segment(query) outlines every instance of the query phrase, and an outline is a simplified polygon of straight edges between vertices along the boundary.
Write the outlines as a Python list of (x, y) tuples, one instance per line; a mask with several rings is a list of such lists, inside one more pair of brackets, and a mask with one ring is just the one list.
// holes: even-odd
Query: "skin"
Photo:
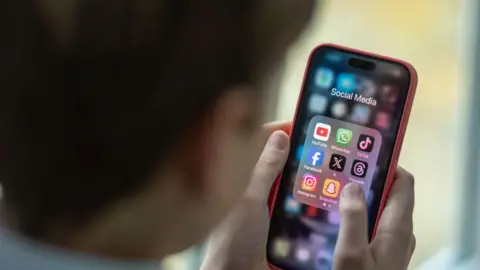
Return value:
[[(251, 149), (265, 147), (259, 156), (254, 152), (249, 158), (258, 162), (242, 176), (249, 181), (234, 180), (240, 181), (238, 186), (227, 194), (236, 197), (228, 199), (217, 195), (223, 204), (231, 204), (231, 207), (219, 207), (215, 200), (206, 199), (219, 194), (221, 188), (228, 188), (228, 184), (223, 186), (220, 179), (227, 179), (232, 175), (209, 179), (201, 178), (200, 193), (195, 195), (186, 183), (170, 186), (162, 185), (158, 187), (154, 185), (134, 197), (114, 206), (87, 229), (77, 234), (70, 234), (70, 241), (66, 242), (71, 249), (119, 259), (147, 259), (160, 258), (179, 251), (200, 241), (217, 222), (210, 236), (206, 257), (201, 270), (242, 269), (268, 269), (265, 258), (265, 249), (269, 223), (267, 201), (271, 186), (283, 168), (289, 152), (289, 143), (287, 134), (291, 126), (290, 122), (270, 123), (260, 128), (254, 137), (258, 140), (250, 145)], [(367, 228), (366, 201), (362, 189), (356, 184), (348, 185), (343, 189), (340, 210), (342, 218), (339, 237), (334, 257), (334, 270), (347, 270), (354, 269), (367, 270), (406, 269), (415, 247), (412, 220), (414, 200), (413, 176), (403, 169), (398, 167), (396, 180), (379, 224), (377, 235), (373, 242), (368, 243)], [(225, 118), (225, 111), (219, 110), (220, 120), (227, 127), (235, 127), (230, 123), (243, 113), (235, 113)], [(228, 134), (235, 138), (236, 128), (229, 130), (225, 128), (220, 131), (212, 130), (216, 137)], [(230, 172), (227, 170), (216, 170), (218, 164), (213, 161), (211, 169), (222, 175)], [(175, 205), (175, 210), (182, 209), (183, 215), (177, 215), (165, 205)], [(177, 177), (174, 182), (182, 183), (181, 174), (170, 173), (171, 177)], [(163, 223), (165, 213), (171, 215), (173, 222)], [(239, 146), (232, 149), (240, 153), (240, 148), (247, 149), (239, 138)], [(225, 161), (224, 156), (237, 157), (230, 152), (217, 158)], [(242, 157), (235, 160), (235, 165), (248, 160)], [(185, 194), (191, 194), (190, 198), (185, 200)], [(230, 170), (235, 170), (235, 166), (228, 166)], [(208, 181), (216, 181), (212, 186)], [(233, 98), (238, 102), (238, 96)]]
[[(314, 9), (314, 0), (291, 1), (287, 0), (261, 0), (252, 17), (252, 22), (255, 26), (252, 35), (251, 45), (254, 56), (259, 59), (258, 69), (254, 73), (260, 77), (255, 78), (258, 90), (249, 85), (234, 85), (222, 91), (223, 95), (218, 97), (206, 113), (192, 122), (186, 122), (192, 132), (183, 136), (175, 144), (175, 149), (169, 153), (163, 153), (164, 159), (159, 162), (155, 171), (144, 186), (102, 209), (81, 228), (72, 228), (60, 219), (51, 221), (51, 225), (46, 234), (48, 241), (72, 250), (124, 260), (151, 259), (158, 259), (183, 250), (196, 243), (204, 241), (215, 226), (220, 223), (242, 197), (249, 183), (250, 176), (270, 133), (263, 130), (266, 91), (261, 90), (269, 87), (269, 79), (274, 76), (283, 60), (288, 48), (299, 35), (309, 20)], [(64, 25), (72, 15), (68, 10), (73, 11), (76, 7), (62, 8), (54, 1), (46, 1), (43, 6), (52, 26), (52, 31), (68, 40), (68, 26), (62, 31), (53, 26)]]
[[(334, 270), (348, 270), (352, 269), (367, 270), (395, 270), (406, 269), (415, 248), (415, 240), (412, 220), (414, 201), (414, 177), (400, 166), (397, 170), (396, 179), (379, 223), (376, 236), (372, 242), (368, 244), (367, 221), (367, 206), (364, 192), (358, 184), (347, 185), (342, 192), (342, 198), (340, 206), (341, 222), (339, 235), (334, 256)], [(286, 134), (292, 126), (288, 121), (264, 125), (265, 133), (272, 133), (256, 166), (250, 182), (251, 189), (248, 189), (243, 199), (239, 201), (235, 208), (211, 236), (206, 258), (202, 270), (210, 269), (214, 270), (227, 269), (269, 269), (265, 261), (265, 248), (268, 231), (269, 217), (266, 203), (269, 193), (269, 188), (281, 171), (288, 156), (288, 143), (287, 148), (275, 147), (275, 145), (283, 145), (289, 140)], [(270, 143), (274, 140), (282, 140), (282, 143)]]
[[(211, 106), (210, 110), (194, 123), (184, 123), (191, 126), (193, 131), (177, 144), (173, 152), (164, 154), (169, 158), (161, 161), (145, 186), (103, 209), (82, 228), (69, 228), (60, 220), (52, 220), (50, 229), (47, 233), (50, 242), (70, 250), (120, 260), (156, 260), (185, 249), (204, 240), (210, 235), (210, 243), (202, 269), (208, 270), (229, 269), (266, 269), (265, 249), (269, 220), (266, 202), (272, 183), (283, 167), (288, 155), (288, 137), (286, 133), (290, 127), (289, 122), (275, 123), (262, 126), (264, 103), (259, 94), (248, 86), (232, 86)], [(338, 245), (335, 255), (335, 270), (359, 269), (364, 270), (405, 269), (415, 246), (412, 231), (413, 191), (413, 176), (399, 168), (396, 181), (381, 221), (376, 239), (368, 245), (366, 229), (358, 230), (358, 226), (366, 226), (366, 206), (365, 199), (356, 186), (346, 186), (341, 206), (342, 222)], [(259, 55), (267, 57), (264, 62), (277, 67), (291, 42), (297, 37), (311, 13), (313, 1), (267, 0), (258, 8), (256, 40), (271, 41), (272, 45), (267, 52), (259, 51)]]

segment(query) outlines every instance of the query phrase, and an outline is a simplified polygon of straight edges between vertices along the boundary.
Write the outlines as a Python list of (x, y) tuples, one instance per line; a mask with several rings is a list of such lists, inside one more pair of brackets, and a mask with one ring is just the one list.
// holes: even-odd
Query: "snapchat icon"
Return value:
[(326, 179), (323, 186), (323, 195), (334, 198), (338, 197), (338, 196), (340, 189), (340, 182), (337, 181), (332, 179)]

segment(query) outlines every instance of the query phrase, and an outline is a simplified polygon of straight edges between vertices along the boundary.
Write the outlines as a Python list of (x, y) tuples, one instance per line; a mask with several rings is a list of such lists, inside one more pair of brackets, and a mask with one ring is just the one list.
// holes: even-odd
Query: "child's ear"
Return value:
[(224, 151), (228, 151), (237, 140), (249, 140), (261, 124), (262, 115), (260, 106), (261, 102), (259, 95), (250, 89), (241, 87), (237, 87), (230, 90), (225, 91), (225, 94), (218, 99), (204, 116), (187, 130), (181, 145), (177, 147), (176, 160), (177, 165), (183, 174), (187, 188), (191, 190), (194, 194), (198, 194), (204, 190), (208, 185), (208, 177), (211, 170), (215, 170), (215, 161)]

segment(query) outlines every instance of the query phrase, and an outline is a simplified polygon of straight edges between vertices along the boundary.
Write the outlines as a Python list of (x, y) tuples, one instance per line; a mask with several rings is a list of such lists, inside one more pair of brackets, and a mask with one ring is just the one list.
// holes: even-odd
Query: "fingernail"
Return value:
[(280, 131), (276, 131), (270, 136), (269, 143), (270, 144), (274, 147), (279, 150), (283, 150), (287, 148), (288, 144), (288, 137), (284, 132)]
[(364, 192), (362, 188), (358, 184), (354, 183), (350, 183), (346, 185), (342, 191), (342, 197), (350, 199), (362, 199), (364, 195)]

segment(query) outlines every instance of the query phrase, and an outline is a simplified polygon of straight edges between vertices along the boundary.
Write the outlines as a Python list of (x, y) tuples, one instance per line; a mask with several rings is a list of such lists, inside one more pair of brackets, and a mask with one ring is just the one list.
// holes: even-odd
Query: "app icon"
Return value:
[(288, 195), (285, 201), (285, 203), (284, 208), (286, 213), (292, 214), (295, 215), (300, 213), (301, 207), (300, 203), (296, 201), (293, 197), (293, 196)]
[(353, 134), (351, 130), (341, 128), (339, 129), (338, 130), (336, 136), (336, 142), (337, 144), (345, 147), (351, 144)]
[(308, 241), (312, 243), (314, 245), (319, 246), (323, 246), (329, 242), (325, 235), (321, 234), (316, 234), (313, 230), (312, 232), (309, 236)]
[(374, 197), (374, 193), (371, 189), (368, 193), (367, 198), (367, 204), (369, 208), (372, 205)]
[(338, 76), (336, 86), (337, 89), (342, 92), (347, 92), (349, 93), (354, 91), (356, 86), (356, 82), (355, 77), (353, 74), (347, 73), (340, 73)]
[(367, 172), (368, 168), (368, 163), (358, 160), (354, 160), (352, 167), (351, 172), (352, 175), (360, 178), (364, 178)]
[(321, 123), (317, 123), (315, 127), (314, 133), (313, 135), (314, 139), (316, 139), (322, 141), (328, 141), (330, 135), (331, 127), (332, 126), (325, 124)]
[(286, 257), (289, 255), (290, 251), (290, 244), (288, 240), (283, 238), (276, 238), (274, 242), (274, 253), (276, 257)]
[(352, 116), (351, 117), (353, 122), (363, 125), (367, 124), (369, 122), (370, 116), (370, 109), (368, 106), (359, 104), (356, 104), (353, 108)]
[(376, 115), (375, 124), (376, 126), (382, 129), (388, 129), (390, 126), (390, 117), (388, 113), (384, 112), (380, 112)]
[(296, 154), (296, 158), (297, 162), (300, 162), (303, 154), (304, 146), (305, 145), (301, 145), (299, 146), (298, 146)]
[(311, 148), (308, 153), (308, 163), (309, 165), (317, 167), (322, 165), (323, 163), (325, 153), (324, 152), (322, 149), (315, 148)]
[(311, 256), (310, 251), (308, 248), (304, 247), (298, 247), (296, 251), (296, 259), (301, 263), (305, 263), (309, 261)]
[(328, 99), (325, 96), (317, 94), (314, 94), (310, 97), (309, 102), (309, 106), (308, 106), (311, 113), (318, 114), (323, 114), (325, 111), (328, 103)]
[(332, 105), (331, 110), (332, 115), (337, 118), (342, 118), (347, 114), (348, 108), (345, 102), (341, 101), (337, 101)]
[(331, 87), (332, 84), (334, 79), (334, 75), (333, 71), (327, 68), (322, 68), (324, 67), (320, 68), (316, 71), (314, 81), (315, 81), (315, 85), (320, 88), (327, 88)]
[(322, 191), (323, 195), (333, 198), (339, 197), (338, 196), (340, 188), (340, 182), (337, 181), (332, 179), (326, 179), (324, 183), (323, 189)]
[(290, 175), (290, 178), (289, 176), (288, 181), (289, 189), (293, 189), (293, 186), (296, 181), (297, 177), (297, 176), (296, 172), (292, 172)]
[(398, 77), (397, 78), (402, 76), (403, 72), (402, 69), (398, 68), (393, 68), (391, 72), (391, 73), (394, 77)]
[(327, 59), (329, 61), (334, 62), (338, 62), (342, 60), (342, 55), (337, 53), (329, 53), (325, 55), (325, 59)]
[(306, 211), (306, 215), (310, 217), (316, 217), (318, 213), (318, 209), (317, 208), (312, 206), (308, 206)]
[(332, 268), (333, 261), (333, 257), (332, 253), (334, 253), (329, 250), (331, 249), (324, 248), (322, 250), (321, 248), (315, 259), (315, 269), (327, 270), (331, 270)]
[(357, 149), (366, 152), (370, 152), (372, 151), (375, 140), (373, 136), (365, 135), (366, 134), (361, 134), (357, 145)]
[(398, 90), (395, 86), (391, 85), (386, 85), (382, 87), (381, 95), (382, 101), (388, 103), (389, 105), (393, 105), (397, 102), (398, 98)]
[(333, 225), (340, 225), (340, 221), (341, 219), (340, 215), (338, 211), (330, 211), (328, 214), (328, 222)]
[(302, 183), (301, 186), (302, 189), (308, 191), (315, 191), (317, 187), (317, 181), (318, 181), (317, 177), (309, 174), (305, 174), (303, 177)]
[(303, 131), (304, 133), (308, 133), (309, 126), (310, 126), (308, 122), (306, 120), (305, 126), (304, 124)]
[(330, 169), (335, 171), (342, 172), (344, 169), (346, 162), (346, 157), (337, 154), (333, 154), (331, 157), (330, 161), (329, 166)]
[(364, 97), (368, 98), (370, 97), (374, 97), (377, 92), (377, 86), (373, 81), (366, 79), (362, 79), (359, 85), (359, 93), (361, 93)]

